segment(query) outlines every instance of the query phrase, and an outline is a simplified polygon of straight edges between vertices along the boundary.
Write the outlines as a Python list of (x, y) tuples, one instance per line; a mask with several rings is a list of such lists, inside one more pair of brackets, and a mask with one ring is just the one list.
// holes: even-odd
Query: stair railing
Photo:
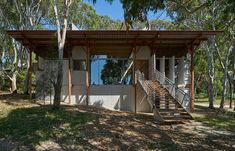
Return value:
[(159, 97), (156, 92), (154, 88), (149, 84), (145, 78), (143, 73), (142, 73), (138, 70), (137, 69), (136, 74), (137, 82), (141, 85), (147, 96), (147, 99), (152, 108), (154, 108), (156, 104), (155, 103), (156, 98)]
[(190, 108), (190, 103), (189, 105), (190, 99), (190, 95), (185, 92), (174, 83), (173, 82), (173, 81), (166, 77), (164, 74), (157, 70), (154, 70), (153, 72), (155, 75), (153, 80), (157, 80), (163, 87), (167, 89), (171, 96), (188, 112), (189, 112)]

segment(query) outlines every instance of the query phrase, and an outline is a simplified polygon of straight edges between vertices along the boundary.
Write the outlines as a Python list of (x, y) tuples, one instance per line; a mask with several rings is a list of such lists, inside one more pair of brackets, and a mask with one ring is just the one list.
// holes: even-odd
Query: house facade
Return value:
[[(63, 70), (62, 102), (69, 104), (77, 104), (92, 105), (117, 110), (121, 110), (135, 112), (151, 112), (156, 103), (150, 103), (150, 100), (157, 100), (160, 96), (160, 90), (157, 96), (157, 92), (150, 82), (157, 82), (175, 99), (182, 102), (180, 104), (189, 110), (193, 110), (194, 96), (194, 62), (195, 48), (199, 46), (201, 42), (206, 40), (211, 36), (221, 33), (221, 31), (68, 31), (64, 53)], [(53, 101), (54, 92), (52, 84), (56, 80), (57, 66), (57, 60), (56, 31), (45, 31), (7, 31), (10, 35), (25, 46), (29, 48), (30, 54), (35, 52), (37, 60), (37, 66), (34, 71), (36, 78), (35, 98), (39, 100)]]

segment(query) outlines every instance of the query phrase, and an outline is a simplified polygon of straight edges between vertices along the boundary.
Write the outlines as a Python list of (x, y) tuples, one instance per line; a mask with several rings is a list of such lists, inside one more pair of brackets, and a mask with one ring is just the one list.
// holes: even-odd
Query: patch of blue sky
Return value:
[[(104, 0), (97, 0), (97, 1), (94, 5), (93, 2), (90, 0), (84, 0), (84, 2), (89, 4), (93, 6), (93, 7), (96, 11), (98, 14), (103, 15), (109, 16), (111, 18), (115, 20), (123, 20), (124, 13), (123, 10), (122, 5), (119, 0), (113, 0), (115, 1), (111, 4), (107, 2)], [(170, 20), (170, 17), (168, 17), (166, 12), (167, 11), (163, 10), (155, 14), (156, 13), (150, 12), (148, 13), (148, 17), (150, 20), (157, 19)]]
[[(116, 20), (123, 20), (124, 13), (123, 10), (122, 5), (119, 0), (113, 0), (115, 1), (111, 4), (107, 2), (104, 0), (97, 0), (97, 1), (94, 5), (92, 1), (93, 0), (84, 0), (85, 3), (87, 3), (93, 7), (97, 13), (101, 15), (108, 16), (113, 19)], [(151, 20), (156, 19), (169, 20), (167, 21), (171, 20), (169, 16), (167, 16), (167, 14), (165, 10), (161, 10), (156, 13), (151, 12), (151, 10), (148, 14), (148, 18)], [(48, 25), (44, 25), (45, 28), (50, 30), (54, 30), (57, 28), (54, 26)]]

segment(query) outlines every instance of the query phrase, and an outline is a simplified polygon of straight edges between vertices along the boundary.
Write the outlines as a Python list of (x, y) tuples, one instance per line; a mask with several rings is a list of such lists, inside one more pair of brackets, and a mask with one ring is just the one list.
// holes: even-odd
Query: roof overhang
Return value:
[[(65, 57), (73, 46), (78, 46), (89, 47), (91, 54), (113, 54), (128, 55), (132, 51), (133, 47), (138, 46), (148, 46), (151, 50), (156, 52), (157, 56), (165, 55), (166, 56), (181, 56), (186, 54), (190, 45), (196, 46), (200, 45), (201, 41), (205, 41), (211, 36), (213, 36), (222, 33), (223, 31), (188, 31), (177, 30), (179, 31), (171, 30), (163, 30), (159, 31), (155, 30), (146, 31), (134, 30), (129, 31), (117, 30), (75, 30), (77, 31), (68, 30), (67, 32), (65, 48)], [(54, 52), (55, 55), (57, 47), (57, 42), (56, 31), (52, 30), (15, 30), (13, 31), (7, 31), (7, 33), (26, 47), (33, 48), (35, 53), (42, 56), (46, 53)]]

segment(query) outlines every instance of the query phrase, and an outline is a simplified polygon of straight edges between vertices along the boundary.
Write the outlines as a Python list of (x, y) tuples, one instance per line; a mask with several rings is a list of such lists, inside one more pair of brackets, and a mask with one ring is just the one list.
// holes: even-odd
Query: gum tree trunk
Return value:
[(220, 108), (224, 108), (224, 104), (226, 95), (227, 82), (228, 76), (230, 79), (230, 76), (228, 72), (227, 67), (229, 60), (229, 54), (232, 52), (233, 46), (231, 45), (226, 53), (224, 62), (223, 63), (219, 48), (215, 40), (213, 40), (213, 45), (216, 52), (218, 56), (218, 58), (221, 68), (223, 71), (224, 76), (223, 83), (223, 88), (221, 100), (220, 104)]
[(63, 52), (64, 48), (63, 44), (59, 44), (60, 46), (58, 51), (59, 51), (58, 69), (57, 80), (57, 81), (54, 88), (55, 92), (54, 99), (53, 108), (58, 109), (60, 106), (61, 95), (61, 91), (63, 79)]
[(229, 100), (230, 98), (229, 108), (232, 109), (232, 105), (233, 97), (234, 86), (233, 79), (232, 80), (230, 76), (229, 80), (230, 88), (230, 93)]
[(27, 53), (27, 72), (25, 76), (24, 83), (24, 87), (23, 92), (24, 94), (28, 94), (28, 90), (29, 76), (29, 53)]
[(56, 83), (53, 84), (54, 86), (55, 93), (54, 96), (53, 108), (55, 109), (59, 109), (60, 107), (61, 95), (61, 91), (63, 79), (63, 55), (65, 43), (67, 29), (67, 25), (69, 12), (69, 7), (71, 4), (72, 0), (65, 0), (63, 1), (64, 5), (63, 6), (63, 23), (59, 22), (61, 21), (59, 17), (58, 8), (58, 4), (57, 0), (53, 0), (53, 6), (56, 20), (57, 30), (57, 40), (59, 57), (58, 60), (58, 72), (57, 76)]
[(224, 74), (223, 83), (222, 98), (221, 96), (220, 108), (224, 108), (224, 104), (226, 95), (227, 87), (227, 66), (225, 63), (225, 67), (223, 71)]
[(10, 89), (12, 93), (17, 93), (17, 82), (16, 84), (17, 81), (16, 76), (17, 78), (17, 74), (15, 73), (13, 73), (12, 77), (10, 77), (8, 76), (11, 82), (11, 88)]
[(208, 61), (208, 76), (209, 80), (208, 85), (209, 99), (208, 97), (209, 104), (209, 108), (212, 108), (210, 109), (214, 108), (214, 103), (213, 105), (214, 97), (214, 62), (213, 51), (212, 53), (208, 46), (207, 44)]
[[(233, 42), (232, 54), (233, 52), (233, 75), (232, 82), (232, 86), (233, 90), (232, 88), (232, 94), (231, 95), (233, 100), (233, 94), (235, 87), (235, 39)], [(234, 100), (234, 112), (235, 110), (235, 98)]]

